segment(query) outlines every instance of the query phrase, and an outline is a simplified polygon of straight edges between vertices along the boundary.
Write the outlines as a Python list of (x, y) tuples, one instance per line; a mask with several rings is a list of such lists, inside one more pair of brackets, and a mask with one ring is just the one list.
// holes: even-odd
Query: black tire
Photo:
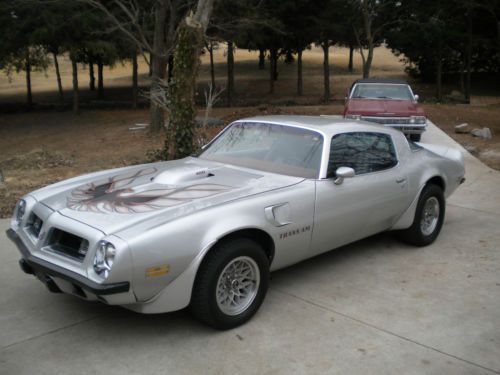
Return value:
[[(249, 238), (235, 238), (224, 241), (211, 250), (204, 260), (198, 272), (193, 289), (190, 307), (192, 314), (201, 321), (217, 329), (229, 329), (240, 325), (246, 322), (256, 313), (263, 301), (267, 291), (269, 282), (269, 260), (261, 246)], [(242, 290), (237, 288), (238, 281), (229, 277), (219, 283), (224, 270), (237, 262), (242, 262), (254, 270), (253, 275), (259, 279), (253, 282), (252, 296), (247, 298), (246, 303), (240, 303), (243, 310), (227, 312), (222, 309), (232, 308), (221, 304), (217, 301), (218, 286), (223, 284), (224, 294), (226, 292), (225, 288), (232, 290), (236, 289), (238, 293)], [(250, 285), (248, 280), (246, 285)]]
[[(396, 232), (397, 236), (401, 241), (417, 246), (426, 246), (435, 241), (441, 230), (445, 214), (445, 200), (443, 192), (439, 186), (432, 184), (428, 184), (424, 188), (420, 195), (415, 214), (415, 217), (412, 226), (407, 229)], [(439, 215), (435, 223), (427, 227), (427, 223), (423, 223), (425, 212), (426, 203), (431, 204), (436, 201), (440, 204), (438, 209)]]
[(414, 142), (420, 142), (421, 138), (421, 134), (410, 134), (410, 140)]

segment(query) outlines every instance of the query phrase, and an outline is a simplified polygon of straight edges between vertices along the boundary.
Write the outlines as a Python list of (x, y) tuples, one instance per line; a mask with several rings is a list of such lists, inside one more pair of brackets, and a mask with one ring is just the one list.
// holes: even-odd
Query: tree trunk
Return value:
[(167, 63), (167, 82), (171, 82), (173, 75), (174, 58), (173, 54), (171, 54), (168, 56)]
[(373, 58), (374, 42), (374, 37), (372, 33), (372, 22), (371, 13), (369, 7), (369, 0), (363, 0), (362, 5), (363, 21), (366, 38), (368, 45), (368, 54), (367, 58), (363, 62), (363, 78), (369, 78), (371, 66)]
[(437, 101), (441, 103), (443, 97), (442, 92), (442, 41), (440, 37), (439, 37), (436, 54), (437, 54), (437, 58), (436, 77), (436, 85), (437, 93), (436, 91)]
[(461, 56), (460, 63), (460, 91), (461, 93), (465, 93), (465, 77), (464, 79), (465, 73), (465, 65), (466, 67), (465, 57), (463, 56)]
[(103, 63), (101, 59), (100, 58), (97, 62), (98, 72), (98, 98), (101, 99), (103, 98), (104, 94), (103, 75)]
[(500, 20), (497, 20), (497, 37), (498, 51), (500, 54)]
[(78, 114), (79, 110), (79, 100), (78, 79), (78, 70), (76, 58), (72, 56), (71, 59), (72, 69), (72, 73), (73, 95), (73, 112), (74, 114)]
[(234, 45), (232, 41), (228, 41), (227, 46), (228, 44), (227, 59), (227, 104), (230, 108), (233, 104), (234, 90)]
[(196, 149), (194, 142), (195, 128), (195, 117), (196, 113), (195, 102), (196, 76), (197, 78), (200, 62), (199, 58), (203, 45), (203, 39), (212, 11), (214, 0), (198, 0), (196, 11), (194, 15), (188, 15), (184, 21), (179, 25), (176, 43), (173, 73), (175, 78), (169, 86), (169, 121), (165, 143), (165, 151), (170, 159), (181, 158), (192, 154)]
[(373, 55), (373, 47), (372, 45), (369, 49), (367, 58), (363, 67), (363, 78), (368, 78), (370, 77), (371, 63), (372, 65)]
[(471, 86), (471, 76), (472, 54), (472, 14), (469, 9), (467, 16), (467, 27), (466, 62), (466, 72), (465, 83), (464, 98), (466, 103), (470, 105), (471, 97), (471, 92), (470, 94)]
[(157, 94), (162, 91), (161, 86), (161, 81), (165, 78), (165, 74), (167, 62), (166, 59), (167, 47), (165, 41), (167, 8), (165, 2), (161, 1), (155, 1), (155, 20), (153, 42), (153, 48), (154, 52), (151, 57), (151, 78), (150, 93), (151, 97), (150, 104), (150, 122), (149, 131), (152, 133), (156, 133), (164, 128), (164, 116), (163, 109), (152, 99), (160, 94)]
[(349, 44), (349, 58), (348, 69), (349, 73), (353, 73), (353, 60), (354, 46), (351, 44)]
[(259, 70), (264, 70), (265, 68), (265, 49), (263, 48), (259, 48), (259, 59), (258, 66)]
[(303, 94), (303, 83), (302, 64), (302, 53), (303, 53), (302, 49), (299, 49), (297, 55), (297, 95), (302, 96)]
[(149, 58), (148, 75), (150, 77), (152, 77), (152, 73), (153, 59), (154, 57), (152, 53), (149, 54)]
[(26, 80), (27, 90), (27, 104), (30, 108), (33, 104), (32, 94), (31, 85), (31, 64), (29, 48), (26, 48), (26, 52), (25, 57), (26, 61), (25, 62)]
[(138, 104), (138, 92), (139, 94), (138, 85), (138, 69), (137, 52), (134, 51), (132, 58), (132, 81), (133, 85), (132, 94), (132, 108), (137, 108)]
[(213, 52), (214, 48), (213, 41), (210, 41), (209, 43), (208, 52), (209, 50), (210, 64), (210, 72), (212, 89), (215, 89), (215, 77), (214, 58)]
[(55, 66), (57, 82), (58, 86), (59, 99), (59, 103), (62, 107), (64, 104), (64, 96), (63, 91), (61, 78), (58, 60), (56, 52), (53, 52), (54, 66)]
[(321, 45), (323, 50), (323, 62), (324, 84), (324, 95), (323, 100), (325, 104), (329, 103), (330, 99), (330, 79), (329, 56), (329, 42), (328, 40), (324, 40)]
[(273, 51), (273, 77), (274, 81), (277, 81), (278, 79), (278, 48), (274, 48)]
[(95, 81), (94, 68), (94, 64), (93, 59), (89, 58), (89, 87), (91, 91), (95, 91)]
[(277, 69), (277, 48), (273, 47), (270, 50), (270, 93), (274, 95), (274, 83), (277, 79), (277, 74), (278, 76)]

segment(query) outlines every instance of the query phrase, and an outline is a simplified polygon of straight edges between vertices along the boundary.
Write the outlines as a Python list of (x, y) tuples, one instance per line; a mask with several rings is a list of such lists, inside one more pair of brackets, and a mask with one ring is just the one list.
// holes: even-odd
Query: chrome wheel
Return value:
[(421, 218), (420, 227), (422, 232), (426, 237), (432, 234), (436, 228), (439, 220), (440, 208), (439, 202), (436, 197), (432, 196), (432, 197), (428, 198), (424, 205), (422, 214)]
[(231, 260), (223, 269), (217, 281), (216, 294), (217, 305), (222, 313), (233, 316), (242, 313), (251, 305), (258, 293), (260, 282), (260, 274), (258, 265), (253, 259), (247, 256), (241, 256)]

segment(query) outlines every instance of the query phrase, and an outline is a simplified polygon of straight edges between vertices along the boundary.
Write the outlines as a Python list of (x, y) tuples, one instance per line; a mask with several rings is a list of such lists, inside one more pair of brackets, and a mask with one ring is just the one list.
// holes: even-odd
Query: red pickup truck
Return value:
[(421, 135), (425, 130), (427, 125), (427, 118), (425, 113), (422, 108), (418, 105), (418, 96), (414, 94), (407, 82), (403, 80), (374, 78), (368, 79), (361, 79), (354, 82), (350, 89), (346, 98), (344, 113), (344, 117), (348, 119), (363, 120), (372, 122), (399, 129), (409, 136), (412, 141), (420, 141)]

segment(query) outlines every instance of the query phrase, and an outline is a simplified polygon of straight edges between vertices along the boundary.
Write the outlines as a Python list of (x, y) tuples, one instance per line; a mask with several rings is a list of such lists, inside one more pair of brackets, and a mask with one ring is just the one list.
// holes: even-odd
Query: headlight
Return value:
[(107, 278), (113, 264), (116, 253), (115, 247), (110, 243), (106, 241), (101, 241), (95, 255), (93, 264), (95, 272), (99, 275)]
[(16, 214), (16, 219), (19, 225), (21, 223), (23, 218), (25, 214), (26, 208), (26, 202), (24, 199), (20, 199), (17, 205)]
[(347, 114), (346, 117), (347, 119), (360, 120), (361, 120), (361, 115), (351, 114)]
[(426, 117), (424, 116), (411, 116), (410, 119), (410, 124), (425, 124), (426, 122)]

